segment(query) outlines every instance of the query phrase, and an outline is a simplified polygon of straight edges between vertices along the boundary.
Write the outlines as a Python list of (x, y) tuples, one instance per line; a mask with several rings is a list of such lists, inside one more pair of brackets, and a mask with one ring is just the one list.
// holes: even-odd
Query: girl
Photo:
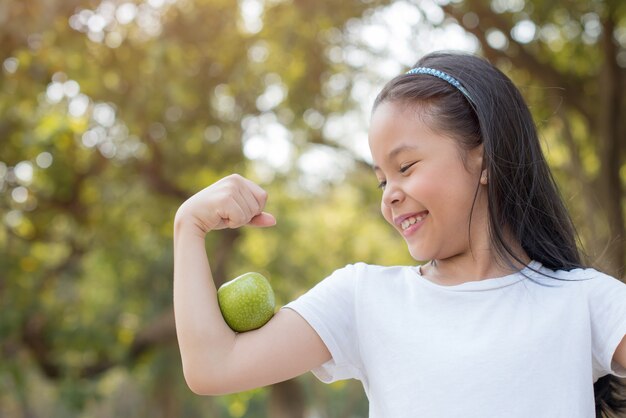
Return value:
[[(370, 402), (370, 418), (426, 417), (451, 417), (588, 418), (599, 412), (594, 405), (593, 382), (605, 383), (608, 375), (626, 376), (626, 284), (583, 265), (576, 245), (574, 229), (544, 159), (531, 116), (518, 90), (506, 76), (482, 59), (470, 55), (435, 53), (422, 58), (411, 71), (390, 81), (375, 100), (368, 140), (381, 190), (381, 212), (404, 239), (414, 260), (427, 261), (423, 266), (382, 267), (357, 263), (338, 270), (304, 295), (281, 309), (265, 327), (236, 335), (222, 320), (204, 245), (205, 234), (214, 229), (275, 225), (273, 216), (263, 211), (268, 196), (259, 186), (237, 175), (229, 176), (204, 189), (183, 203), (176, 214), (174, 240), (175, 249), (174, 296), (176, 323), (185, 377), (190, 388), (198, 394), (223, 394), (276, 383), (312, 370), (324, 382), (353, 378), (361, 380)], [(598, 407), (619, 406), (604, 383), (604, 397), (597, 399)]]

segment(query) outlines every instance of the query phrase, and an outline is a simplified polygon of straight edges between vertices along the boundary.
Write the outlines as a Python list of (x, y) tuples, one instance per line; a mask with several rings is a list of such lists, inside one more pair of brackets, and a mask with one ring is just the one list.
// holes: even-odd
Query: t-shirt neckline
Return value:
[(433, 282), (422, 275), (421, 269), (421, 265), (416, 266), (414, 269), (418, 276), (422, 279), (420, 282), (435, 288), (448, 291), (481, 291), (502, 288), (516, 283), (529, 277), (537, 274), (536, 272), (543, 266), (539, 261), (532, 260), (529, 264), (519, 271), (510, 274), (505, 276), (498, 277), (466, 282), (456, 285), (444, 285)]

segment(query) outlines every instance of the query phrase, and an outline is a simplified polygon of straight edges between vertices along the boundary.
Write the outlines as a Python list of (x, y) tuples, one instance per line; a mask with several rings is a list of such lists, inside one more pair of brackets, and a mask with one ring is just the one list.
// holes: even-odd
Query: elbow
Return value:
[(186, 383), (190, 390), (197, 395), (204, 396), (216, 396), (228, 394), (229, 392), (225, 390), (222, 379), (218, 378), (215, 373), (208, 372), (198, 368), (190, 367), (184, 367), (183, 372)]
[(190, 390), (197, 395), (206, 396), (213, 396), (218, 394), (216, 389), (215, 384), (209, 376), (196, 369), (184, 367), (183, 372), (186, 383)]

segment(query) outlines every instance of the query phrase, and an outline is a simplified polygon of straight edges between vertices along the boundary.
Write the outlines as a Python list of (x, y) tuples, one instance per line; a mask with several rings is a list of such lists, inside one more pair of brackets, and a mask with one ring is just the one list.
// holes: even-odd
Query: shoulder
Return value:
[(416, 274), (416, 267), (412, 266), (386, 266), (357, 262), (359, 263), (349, 264), (332, 272), (333, 273), (319, 283), (317, 287), (340, 287), (345, 290), (350, 289), (357, 292), (364, 291), (370, 291), (383, 287), (387, 287), (393, 283), (400, 284), (415, 278)]
[(589, 267), (585, 268), (579, 268), (568, 270), (552, 270), (544, 267), (540, 267), (539, 274), (534, 274), (534, 276), (541, 284), (574, 286), (583, 290), (590, 295), (614, 292), (620, 295), (626, 294), (626, 284), (618, 279), (594, 268)]
[(551, 269), (539, 264), (539, 268), (535, 271), (533, 271), (533, 276), (538, 279), (543, 278), (549, 280), (559, 280), (565, 282), (585, 282), (591, 280), (618, 280), (594, 268), (590, 267), (576, 268), (568, 270), (560, 269)]

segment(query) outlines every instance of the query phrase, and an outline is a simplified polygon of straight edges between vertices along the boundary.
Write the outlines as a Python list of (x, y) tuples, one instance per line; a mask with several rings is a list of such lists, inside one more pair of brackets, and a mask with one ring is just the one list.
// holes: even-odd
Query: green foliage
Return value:
[[(329, 115), (344, 115), (362, 105), (351, 93), (355, 73), (367, 75), (367, 67), (332, 54), (333, 48), (350, 44), (344, 27), (388, 1), (270, 0), (247, 3), (261, 6), (261, 15), (248, 22), (241, 15), (246, 1), (216, 0), (141, 1), (37, 0), (0, 4), (0, 298), (0, 416), (157, 416), (213, 417), (266, 416), (271, 392), (263, 389), (225, 397), (203, 398), (193, 395), (184, 384), (171, 321), (172, 223), (177, 206), (189, 195), (229, 173), (240, 172), (260, 182), (269, 192), (268, 210), (278, 218), (277, 227), (209, 235), (206, 245), (220, 282), (254, 269), (270, 278), (280, 306), (297, 297), (335, 269), (359, 261), (382, 264), (412, 263), (403, 243), (379, 216), (379, 192), (372, 171), (363, 165), (341, 167), (342, 175), (313, 190), (295, 160), (313, 144), (347, 153), (348, 145), (329, 139), (323, 129)], [(583, 186), (602, 179), (602, 156), (597, 146), (601, 122), (596, 105), (603, 93), (598, 82), (605, 60), (593, 31), (595, 18), (613, 9), (623, 64), (624, 7), (607, 2), (496, 1), (492, 4), (522, 4), (522, 9), (495, 12), (483, 2), (469, 0), (444, 6), (445, 13), (458, 19), (471, 12), (479, 14), (483, 36), (492, 26), (503, 30), (526, 18), (545, 34), (524, 45), (511, 43), (498, 53), (478, 34), (482, 49), (522, 86), (539, 124), (555, 172), (578, 220), (595, 213)], [(308, 408), (327, 416), (366, 416), (365, 397), (355, 381), (324, 386), (305, 375), (295, 381), (303, 389)], [(280, 166), (249, 158), (244, 151), (254, 123), (262, 136), (271, 139), (280, 124), (292, 149), (291, 159)], [(611, 229), (583, 224), (581, 230), (589, 243), (607, 236)], [(525, 50), (541, 66), (518, 66)], [(556, 80), (566, 82), (566, 94), (554, 89)], [(345, 80), (330, 89), (330, 80)], [(569, 104), (560, 109), (561, 95)]]
[[(3, 223), (0, 233), (0, 295), (4, 313), (0, 319), (2, 401), (9, 409), (26, 413), (28, 404), (59, 405), (53, 414), (66, 416), (99, 409), (96, 405), (116, 405), (117, 387), (132, 387), (137, 392), (134, 402), (148, 403), (152, 394), (172, 390), (179, 398), (159, 396), (159, 403), (170, 402), (173, 416), (185, 408), (191, 416), (203, 416), (182, 382), (179, 361), (172, 346), (173, 330), (167, 319), (171, 310), (172, 222), (176, 208), (186, 197), (230, 172), (255, 173), (243, 152), (244, 122), (247, 118), (264, 114), (277, 115), (280, 122), (320, 140), (319, 131), (302, 122), (302, 113), (309, 109), (342, 111), (351, 101), (325, 97), (320, 90), (323, 78), (343, 67), (324, 57), (331, 40), (323, 34), (341, 27), (347, 19), (359, 16), (369, 5), (357, 2), (339, 7), (321, 2), (314, 7), (307, 2), (267, 4), (262, 30), (246, 29), (238, 2), (210, 0), (140, 3), (39, 0), (26, 7), (20, 2), (0, 7), (2, 64), (0, 83), (0, 213)], [(328, 273), (335, 263), (353, 259), (350, 248), (342, 249), (333, 261), (312, 253), (306, 240), (287, 241), (284, 234), (302, 226), (306, 211), (290, 214), (318, 198), (303, 192), (303, 198), (292, 198), (284, 188), (287, 179), (272, 184), (272, 200), (280, 205), (275, 211), (286, 214), (284, 226), (261, 236), (257, 230), (245, 230), (237, 246), (224, 245), (219, 235), (208, 237), (207, 247), (226, 254), (217, 270), (232, 278), (241, 269), (268, 270), (285, 302)], [(249, 408), (264, 409), (265, 390), (209, 401), (216, 416), (241, 416)], [(282, 101), (259, 107), (257, 98), (275, 84), (284, 90)], [(45, 388), (47, 396), (36, 402), (28, 387)], [(338, 210), (342, 219), (351, 219), (352, 208), (344, 202)], [(333, 202), (318, 202), (319, 210), (329, 216)], [(148, 407), (137, 406), (132, 416), (151, 415)], [(284, 285), (294, 276), (296, 286)]]

